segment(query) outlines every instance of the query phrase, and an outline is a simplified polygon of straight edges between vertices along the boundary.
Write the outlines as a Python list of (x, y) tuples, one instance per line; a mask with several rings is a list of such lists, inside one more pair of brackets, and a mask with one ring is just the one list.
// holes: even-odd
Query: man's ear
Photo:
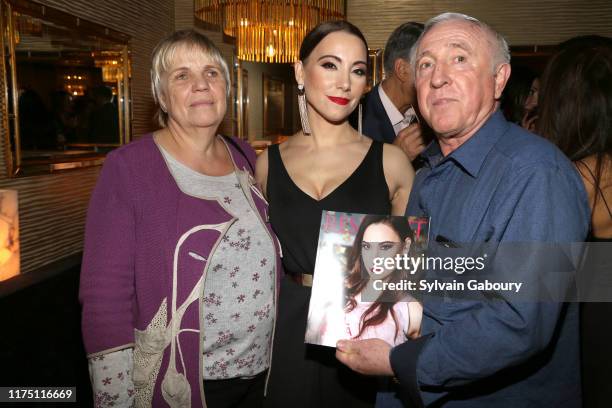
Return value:
[(501, 96), (507, 82), (510, 76), (511, 70), (510, 64), (506, 63), (501, 63), (503, 64), (498, 65), (496, 69), (494, 77), (495, 81), (495, 100), (500, 100)]
[(411, 77), (411, 70), (409, 62), (401, 58), (397, 58), (394, 63), (394, 75), (403, 82), (409, 81)]
[(300, 84), (304, 84), (304, 69), (302, 61), (298, 61), (294, 63), (295, 78), (297, 83)]

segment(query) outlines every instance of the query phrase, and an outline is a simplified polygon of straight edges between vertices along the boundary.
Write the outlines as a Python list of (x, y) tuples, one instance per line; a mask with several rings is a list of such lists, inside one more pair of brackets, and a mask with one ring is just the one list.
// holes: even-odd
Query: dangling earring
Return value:
[(305, 95), (304, 84), (298, 84), (298, 104), (300, 117), (302, 126), (302, 130), (305, 135), (309, 135), (312, 133), (310, 127), (308, 118), (307, 105)]
[(363, 104), (359, 103), (358, 110), (358, 132), (361, 136), (362, 134), (362, 105)]

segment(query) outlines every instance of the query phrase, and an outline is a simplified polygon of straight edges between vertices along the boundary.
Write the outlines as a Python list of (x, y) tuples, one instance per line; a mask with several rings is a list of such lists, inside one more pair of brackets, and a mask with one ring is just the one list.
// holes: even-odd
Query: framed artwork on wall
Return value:
[(384, 66), (383, 61), (384, 49), (380, 48), (381, 49), (368, 49), (368, 61), (369, 65), (367, 77), (367, 87), (366, 92), (368, 91), (381, 81), (384, 77)]
[(263, 78), (263, 136), (273, 136), (282, 134), (285, 130), (285, 82), (281, 79), (272, 77), (264, 73)]

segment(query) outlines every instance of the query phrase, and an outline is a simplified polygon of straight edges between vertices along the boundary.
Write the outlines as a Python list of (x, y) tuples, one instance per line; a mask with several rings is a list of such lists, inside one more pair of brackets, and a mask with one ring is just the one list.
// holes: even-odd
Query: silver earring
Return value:
[(305, 135), (310, 135), (312, 132), (309, 124), (307, 108), (307, 102), (306, 102), (304, 86), (303, 84), (298, 84), (298, 105), (301, 122), (302, 126), (302, 130)]
[(361, 136), (362, 134), (362, 105), (363, 104), (359, 103), (358, 110), (358, 132)]

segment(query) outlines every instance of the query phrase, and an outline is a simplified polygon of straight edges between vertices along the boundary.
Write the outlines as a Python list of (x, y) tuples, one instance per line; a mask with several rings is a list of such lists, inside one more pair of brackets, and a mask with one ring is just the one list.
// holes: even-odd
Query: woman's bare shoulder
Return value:
[(255, 169), (255, 178), (256, 182), (260, 189), (265, 195), (266, 191), (267, 183), (267, 179), (269, 164), (268, 156), (269, 152), (269, 147), (262, 152), (257, 156), (256, 164)]
[[(598, 159), (596, 154), (594, 154), (573, 162), (586, 183), (584, 184), (594, 184), (597, 171), (597, 163)], [(601, 177), (600, 184), (610, 184), (610, 180), (612, 180), (612, 156), (608, 155), (604, 155), (602, 160)]]
[(385, 172), (390, 176), (397, 175), (403, 177), (414, 178), (414, 170), (406, 154), (398, 147), (391, 144), (385, 143), (383, 147), (383, 165)]

